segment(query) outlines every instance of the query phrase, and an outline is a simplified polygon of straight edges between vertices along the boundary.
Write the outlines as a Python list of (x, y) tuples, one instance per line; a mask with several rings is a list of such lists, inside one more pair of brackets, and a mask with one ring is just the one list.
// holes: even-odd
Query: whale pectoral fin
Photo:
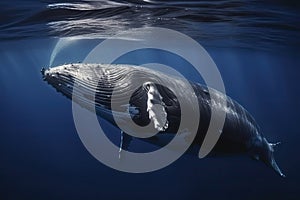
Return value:
[(167, 117), (166, 106), (161, 95), (158, 90), (154, 83), (150, 82), (145, 83), (143, 84), (146, 85), (148, 91), (147, 92), (147, 110), (149, 117), (149, 119), (153, 121), (155, 129), (156, 129), (159, 131), (165, 131), (168, 127), (168, 122)]
[(157, 129), (159, 131), (165, 131), (167, 128), (168, 127), (167, 114), (163, 105), (157, 104), (152, 104), (147, 111), (148, 111), (149, 117), (149, 119), (153, 121), (155, 129)]
[(182, 137), (180, 138), (184, 139), (185, 142), (191, 142), (194, 138), (192, 133), (187, 129), (184, 129), (180, 131), (178, 135), (178, 137)]
[(277, 142), (275, 143), (269, 143), (269, 144), (273, 149), (274, 151), (274, 148), (278, 147), (281, 143), (282, 142)]
[(282, 173), (282, 172), (274, 159), (272, 159), (270, 164), (273, 169), (273, 171), (274, 169), (276, 173), (277, 173), (282, 177), (286, 177), (286, 175)]
[(129, 135), (122, 131), (121, 132), (120, 144), (119, 149), (119, 159), (121, 159), (122, 155), (122, 150), (128, 150), (131, 142), (132, 140), (132, 136)]

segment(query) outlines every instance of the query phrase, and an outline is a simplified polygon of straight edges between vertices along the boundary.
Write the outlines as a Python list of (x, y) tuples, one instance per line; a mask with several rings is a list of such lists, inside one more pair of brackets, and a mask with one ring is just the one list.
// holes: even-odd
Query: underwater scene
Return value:
[(191, 0), (187, 1), (177, 0), (116, 0), (112, 1), (94, 0), (77, 1), (69, 0), (13, 0), (0, 2), (0, 160), (0, 199), (224, 199), (300, 199), (300, 181), (299, 130), (300, 95), (300, 2), (292, 0), (248, 0), (215, 0), (209, 1)]

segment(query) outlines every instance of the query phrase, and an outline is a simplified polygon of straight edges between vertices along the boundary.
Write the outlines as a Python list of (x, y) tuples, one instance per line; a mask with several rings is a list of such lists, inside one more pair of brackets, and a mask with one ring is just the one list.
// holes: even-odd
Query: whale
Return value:
[[(285, 177), (275, 160), (274, 155), (275, 148), (279, 143), (270, 143), (263, 134), (255, 120), (246, 109), (227, 95), (205, 85), (192, 81), (184, 82), (181, 77), (172, 76), (159, 71), (140, 66), (121, 64), (76, 63), (71, 63), (49, 68), (42, 68), (41, 72), (44, 80), (62, 94), (68, 98), (73, 100), (82, 107), (91, 111), (95, 111), (97, 115), (118, 128), (117, 124), (113, 114), (121, 115), (125, 112), (129, 113), (134, 123), (140, 126), (146, 126), (150, 124), (159, 132), (158, 136), (141, 139), (155, 145), (162, 146), (166, 145), (163, 138), (168, 135), (172, 135), (178, 131), (181, 118), (181, 102), (178, 101), (179, 94), (188, 106), (189, 112), (193, 112), (196, 108), (200, 110), (200, 120), (196, 122), (198, 125), (197, 132), (187, 153), (195, 154), (193, 149), (198, 149), (202, 144), (208, 129), (212, 114), (212, 109), (217, 109), (226, 113), (225, 120), (220, 136), (209, 155), (210, 156), (235, 155), (246, 155), (256, 160), (262, 161), (265, 165), (272, 169), (281, 177)], [(132, 136), (121, 130), (121, 135), (120, 152), (124, 149), (129, 149), (132, 138)], [(189, 84), (197, 98), (198, 105), (191, 103), (188, 95), (185, 91), (186, 84)], [(218, 104), (218, 100), (212, 98), (212, 96), (217, 96), (225, 100), (225, 105)], [(173, 91), (164, 85), (165, 81), (178, 90), (175, 95)], [(112, 105), (116, 102), (120, 105), (118, 110)], [(129, 99), (128, 96), (129, 92), (132, 92)]]

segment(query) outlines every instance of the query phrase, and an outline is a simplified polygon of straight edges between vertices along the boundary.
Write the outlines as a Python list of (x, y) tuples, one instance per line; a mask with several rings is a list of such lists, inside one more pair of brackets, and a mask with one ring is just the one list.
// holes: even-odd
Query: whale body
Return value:
[[(200, 119), (197, 134), (193, 141), (192, 146), (196, 147), (202, 144), (210, 122), (212, 108), (219, 109), (226, 113), (225, 122), (219, 139), (210, 154), (212, 156), (226, 154), (245, 154), (263, 162), (280, 176), (285, 177), (276, 163), (274, 156), (274, 148), (278, 143), (273, 144), (268, 142), (264, 135), (260, 131), (259, 127), (252, 116), (239, 104), (226, 95), (218, 91), (194, 82), (189, 83), (197, 97), (198, 105), (189, 104), (189, 98), (184, 90), (186, 82), (181, 81), (181, 78), (169, 76), (161, 72), (138, 66), (115, 64), (91, 64), (78, 63), (74, 64), (67, 64), (47, 69), (43, 68), (41, 71), (44, 79), (58, 91), (70, 99), (72, 99), (72, 95), (80, 94), (76, 99), (76, 103), (87, 109), (96, 111), (98, 115), (117, 127), (117, 125), (112, 115), (112, 101), (118, 102), (121, 106), (118, 112), (121, 113), (129, 110), (132, 119), (138, 126), (145, 126), (152, 122), (154, 127), (161, 133), (175, 133), (178, 129), (180, 122), (181, 108), (177, 96), (169, 89), (162, 84), (159, 84), (160, 80), (166, 81), (180, 92), (178, 92), (190, 107), (190, 112), (196, 109), (200, 110)], [(226, 100), (226, 105), (220, 107), (217, 101), (211, 98), (211, 93)], [(119, 149), (128, 147), (130, 143), (130, 138), (126, 137)], [(154, 144), (162, 145), (159, 140), (153, 139), (148, 139)], [(135, 88), (128, 103), (127, 93)], [(76, 83), (76, 93), (73, 91), (75, 87)], [(113, 101), (111, 96), (114, 95)]]

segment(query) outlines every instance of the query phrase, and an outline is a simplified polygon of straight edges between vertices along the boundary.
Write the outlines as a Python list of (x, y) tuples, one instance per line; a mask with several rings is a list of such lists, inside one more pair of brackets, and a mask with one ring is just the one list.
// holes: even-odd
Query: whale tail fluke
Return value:
[(276, 173), (282, 177), (286, 177), (281, 170), (277, 164), (274, 157), (274, 151), (275, 147), (279, 147), (277, 146), (282, 143), (279, 142), (275, 143), (270, 143), (265, 139), (267, 138), (261, 138), (261, 139), (255, 142), (254, 143), (250, 152), (250, 154), (254, 159), (259, 160), (263, 162), (269, 167), (275, 171)]
[(270, 163), (270, 167), (271, 166), (273, 170), (276, 170), (274, 171), (282, 177), (286, 177), (286, 175), (282, 173), (282, 172), (278, 166), (274, 158), (273, 158)]
[(274, 143), (270, 143), (264, 138), (263, 144), (264, 148), (263, 148), (264, 150), (261, 156), (261, 160), (267, 165), (273, 169), (276, 173), (282, 177), (286, 177), (282, 172), (278, 165), (277, 164), (274, 157), (274, 148), (278, 146), (281, 142)]

